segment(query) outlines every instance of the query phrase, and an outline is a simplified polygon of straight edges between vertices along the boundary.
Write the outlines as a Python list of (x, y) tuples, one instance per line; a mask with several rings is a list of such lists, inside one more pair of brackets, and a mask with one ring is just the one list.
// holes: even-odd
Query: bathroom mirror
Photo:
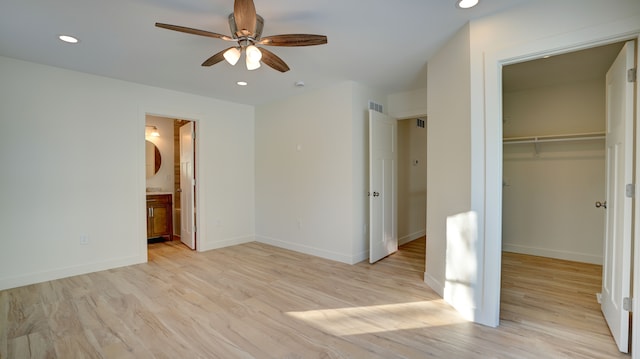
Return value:
[(161, 166), (161, 155), (159, 150), (156, 145), (146, 139), (146, 179), (153, 177), (159, 170)]

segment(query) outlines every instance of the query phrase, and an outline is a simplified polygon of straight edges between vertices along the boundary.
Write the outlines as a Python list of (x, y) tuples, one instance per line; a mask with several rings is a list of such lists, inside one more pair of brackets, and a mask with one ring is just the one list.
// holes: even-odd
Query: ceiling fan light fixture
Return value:
[(284, 34), (262, 37), (264, 19), (256, 13), (254, 0), (234, 0), (234, 8), (228, 19), (231, 36), (189, 27), (156, 22), (155, 26), (161, 28), (174, 31), (224, 40), (237, 43), (236, 44), (217, 52), (204, 61), (201, 66), (208, 67), (219, 63), (225, 60), (234, 66), (245, 51), (247, 69), (254, 70), (261, 67), (262, 63), (282, 73), (291, 70), (286, 63), (276, 55), (262, 46), (273, 46), (291, 47), (310, 46), (327, 44), (327, 36), (323, 35), (303, 34)]
[(157, 127), (156, 126), (152, 126), (148, 125), (145, 127), (151, 128), (149, 135), (153, 137), (159, 137), (160, 135)]
[(477, 5), (479, 1), (480, 0), (458, 0), (457, 3), (457, 7), (463, 9), (468, 9), (473, 7)]
[(247, 46), (245, 52), (246, 50), (247, 61), (255, 62), (259, 62), (260, 61), (262, 57), (262, 53), (261, 52), (257, 47), (253, 45), (249, 45), (250, 46)]
[(247, 70), (255, 70), (261, 67), (260, 61), (252, 61), (249, 56), (246, 56), (246, 64)]
[(241, 51), (238, 48), (234, 47), (227, 50), (223, 55), (225, 59), (230, 65), (234, 66), (238, 61), (241, 55)]

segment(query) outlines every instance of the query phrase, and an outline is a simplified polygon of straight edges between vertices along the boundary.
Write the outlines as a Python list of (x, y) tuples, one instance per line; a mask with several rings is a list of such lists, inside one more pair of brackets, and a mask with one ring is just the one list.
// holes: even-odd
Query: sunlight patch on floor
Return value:
[(452, 314), (451, 309), (441, 300), (380, 305), (331, 309), (314, 310), (298, 312), (287, 312), (286, 314), (316, 327), (331, 334), (341, 336), (425, 328), (449, 325), (466, 322), (463, 318)]

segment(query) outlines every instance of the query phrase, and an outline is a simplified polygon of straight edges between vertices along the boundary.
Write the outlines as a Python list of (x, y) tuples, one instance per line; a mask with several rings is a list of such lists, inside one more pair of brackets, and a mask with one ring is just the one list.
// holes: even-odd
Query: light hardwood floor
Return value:
[(551, 270), (552, 264), (530, 257), (504, 254), (502, 322), (500, 328), (490, 328), (466, 322), (423, 283), (424, 263), (424, 238), (403, 246), (399, 252), (374, 265), (364, 262), (351, 266), (256, 243), (252, 243), (201, 253), (185, 250), (179, 242), (150, 244), (149, 263), (68, 278), (0, 292), (0, 358), (490, 358), (608, 358), (627, 357), (618, 353), (594, 302), (599, 280), (597, 266), (576, 266), (564, 261), (560, 266), (568, 277)]

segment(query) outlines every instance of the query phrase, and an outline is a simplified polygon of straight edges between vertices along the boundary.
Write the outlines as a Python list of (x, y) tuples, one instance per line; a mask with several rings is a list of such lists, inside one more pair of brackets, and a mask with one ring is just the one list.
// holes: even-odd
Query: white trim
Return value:
[(218, 240), (211, 242), (202, 240), (199, 242), (200, 246), (198, 250), (199, 252), (217, 249), (236, 245), (243, 244), (255, 241), (255, 236), (244, 236), (246, 237), (227, 238), (229, 239)]
[(551, 249), (536, 247), (525, 246), (514, 244), (509, 244), (503, 243), (503, 251), (522, 254), (546, 257), (564, 260), (601, 265), (603, 264), (603, 259), (601, 255), (595, 255), (571, 251), (566, 251)]
[(363, 261), (368, 260), (370, 255), (368, 250), (352, 255), (350, 261), (347, 263), (351, 264), (355, 264)]
[[(268, 244), (273, 246), (298, 252), (322, 258), (336, 261), (348, 264), (354, 264), (369, 258), (369, 254), (368, 251), (359, 254), (355, 256), (348, 255), (314, 247), (301, 244), (264, 236), (256, 236), (255, 240), (260, 243)], [(362, 256), (366, 253), (366, 257)]]
[(406, 235), (398, 239), (398, 246), (403, 245), (420, 238), (426, 235), (426, 230), (422, 230), (417, 232)]
[(138, 218), (138, 229), (137, 234), (139, 239), (138, 241), (138, 254), (140, 263), (145, 263), (148, 261), (147, 240), (146, 205), (146, 166), (145, 145), (146, 115), (145, 111), (140, 111), (139, 118), (143, 119), (139, 121), (138, 140), (136, 141), (138, 144), (138, 187)]
[(444, 283), (440, 282), (436, 277), (431, 276), (426, 272), (424, 272), (424, 282), (441, 297), (444, 297)]
[(117, 268), (146, 262), (146, 258), (142, 262), (139, 256), (133, 256), (124, 258), (95, 263), (91, 263), (60, 268), (55, 269), (55, 270), (31, 273), (24, 275), (0, 279), (0, 290), (15, 288), (23, 286), (80, 275), (95, 272)]
[[(634, 198), (634, 210), (632, 242), (633, 251), (632, 268), (632, 311), (636, 312), (632, 317), (630, 342), (631, 344), (631, 358), (636, 359), (640, 359), (640, 350), (634, 350), (634, 348), (638, 348), (640, 344), (640, 316), (637, 312), (639, 307), (640, 291), (640, 195), (638, 195), (638, 184), (640, 180), (640, 146), (638, 142), (640, 139), (640, 127), (638, 124), (640, 121), (640, 86), (638, 76), (636, 71), (635, 92), (636, 96), (635, 111), (635, 126), (636, 130), (635, 135), (635, 154), (636, 158), (634, 178), (636, 186), (636, 194)], [(636, 69), (637, 69), (640, 62), (640, 33), (636, 38)]]
[[(399, 121), (408, 120), (418, 119), (422, 119), (426, 121), (427, 117), (428, 117), (426, 113), (415, 114), (417, 113), (415, 112), (410, 111), (406, 111), (401, 114), (401, 116), (394, 116), (390, 115), (390, 117), (392, 117)], [(425, 125), (426, 127), (426, 122)]]

